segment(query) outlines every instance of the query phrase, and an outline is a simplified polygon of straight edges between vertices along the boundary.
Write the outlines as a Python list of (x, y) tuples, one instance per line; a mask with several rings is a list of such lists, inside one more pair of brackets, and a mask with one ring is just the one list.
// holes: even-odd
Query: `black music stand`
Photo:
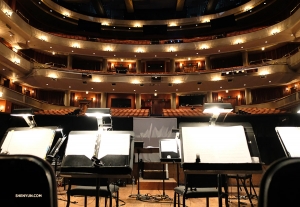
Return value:
[[(226, 175), (229, 172), (233, 174), (237, 174), (246, 172), (248, 168), (255, 167), (255, 172), (261, 171), (261, 167), (260, 163), (252, 163), (252, 156), (259, 157), (259, 155), (255, 139), (254, 132), (252, 137), (245, 133), (249, 128), (253, 131), (251, 125), (247, 123), (216, 123), (214, 127), (209, 129), (209, 123), (181, 123), (180, 127), (182, 139), (183, 150), (184, 170), (188, 170), (204, 174), (217, 172), (223, 174), (220, 167), (223, 166), (227, 168)], [(224, 140), (229, 148), (224, 151), (215, 151), (221, 147), (220, 143), (224, 142)], [(239, 152), (242, 152), (241, 156), (231, 155), (238, 146)], [(207, 139), (211, 141), (212, 150), (206, 143)], [(198, 154), (201, 161), (198, 164), (196, 161)], [(211, 160), (217, 153), (218, 159)], [(213, 170), (217, 165), (220, 170)], [(222, 200), (219, 200), (219, 205), (222, 205)], [(215, 144), (220, 145), (219, 147), (215, 148)], [(238, 200), (238, 205), (240, 205), (240, 201)], [(257, 166), (260, 169), (256, 170)], [(195, 147), (195, 149), (191, 148)]]
[[(139, 172), (140, 172), (141, 168), (141, 166), (140, 166), (142, 162), (141, 163), (140, 156), (140, 151), (143, 147), (144, 142), (142, 141), (135, 141), (134, 144), (134, 153), (137, 153), (138, 157), (137, 156), (138, 164), (138, 173), (137, 180), (138, 184), (137, 182), (138, 193), (135, 195), (132, 194), (128, 196), (130, 197), (134, 197), (138, 200), (140, 200), (141, 196), (140, 191), (140, 176), (141, 176)], [(134, 180), (132, 183), (132, 189), (134, 185)]]

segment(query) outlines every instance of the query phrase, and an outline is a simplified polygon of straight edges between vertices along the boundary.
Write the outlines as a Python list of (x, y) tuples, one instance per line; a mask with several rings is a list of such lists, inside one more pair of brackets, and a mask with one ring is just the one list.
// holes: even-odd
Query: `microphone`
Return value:
[(200, 163), (201, 159), (200, 161), (200, 154), (196, 154), (196, 163)]

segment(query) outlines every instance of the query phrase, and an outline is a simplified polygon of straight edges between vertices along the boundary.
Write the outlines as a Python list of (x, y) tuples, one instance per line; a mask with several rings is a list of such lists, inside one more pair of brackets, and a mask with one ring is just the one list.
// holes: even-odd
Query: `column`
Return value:
[(103, 92), (101, 94), (101, 108), (106, 108), (107, 106), (107, 93)]
[(246, 105), (253, 103), (252, 102), (252, 100), (251, 89), (247, 88), (245, 90), (245, 97)]
[(243, 66), (248, 66), (249, 64), (248, 53), (249, 52), (245, 50), (245, 51), (242, 52)]
[(136, 109), (140, 109), (141, 107), (141, 94), (135, 94), (135, 101)]
[(170, 73), (175, 73), (175, 59), (170, 59)]
[(171, 109), (176, 109), (176, 93), (171, 93)]
[(206, 97), (207, 104), (208, 103), (212, 103), (213, 101), (211, 100), (213, 100), (212, 96), (212, 92), (210, 91), (208, 91)]
[(66, 106), (70, 106), (70, 103), (71, 93), (68, 89), (68, 91), (65, 91), (64, 98), (64, 105)]
[(67, 67), (68, 69), (72, 69), (72, 62), (73, 58), (72, 55), (69, 54), (67, 58)]
[(103, 72), (107, 72), (107, 59), (103, 58), (102, 63), (102, 70)]
[(141, 73), (141, 70), (142, 64), (141, 60), (136, 60), (136, 73)]
[(210, 58), (211, 57), (207, 56), (205, 58), (205, 70), (211, 70), (211, 63)]

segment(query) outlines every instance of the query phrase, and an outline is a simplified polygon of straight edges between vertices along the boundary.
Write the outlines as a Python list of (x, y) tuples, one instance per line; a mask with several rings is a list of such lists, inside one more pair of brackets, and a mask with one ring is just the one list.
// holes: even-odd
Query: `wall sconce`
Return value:
[(18, 49), (14, 47), (12, 49), (16, 54), (18, 51)]
[(4, 12), (6, 16), (11, 17), (13, 12), (10, 10), (4, 10), (6, 11), (2, 11)]
[(3, 95), (3, 92), (0, 92), (0, 97), (4, 96)]
[(11, 35), (9, 36), (12, 37), (14, 36), (14, 33), (10, 31), (7, 32)]
[(77, 95), (75, 98), (76, 102), (78, 99)]
[(71, 15), (67, 12), (65, 12), (64, 11), (63, 16), (68, 17)]
[(157, 96), (157, 93), (154, 93), (154, 96)]
[(279, 33), (279, 29), (273, 29), (271, 32), (272, 35), (275, 35)]
[(14, 64), (20, 65), (20, 59), (15, 58), (13, 61)]
[(74, 48), (80, 48), (80, 45), (77, 43), (75, 43), (71, 46)]
[(87, 94), (90, 92), (86, 91), (86, 95)]
[(2, 104), (0, 107), (0, 112), (4, 111), (4, 106)]

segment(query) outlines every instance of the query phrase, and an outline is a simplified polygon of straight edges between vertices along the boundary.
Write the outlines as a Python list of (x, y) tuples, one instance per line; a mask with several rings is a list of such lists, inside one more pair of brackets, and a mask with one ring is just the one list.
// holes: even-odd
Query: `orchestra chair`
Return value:
[[(185, 174), (185, 185), (175, 187), (174, 190), (174, 207), (176, 207), (176, 202), (178, 207), (180, 207), (180, 196), (182, 196), (183, 203), (183, 207), (185, 207), (185, 200), (189, 198), (206, 198), (206, 206), (209, 207), (209, 197), (225, 198), (226, 206), (228, 207), (228, 190), (227, 186), (224, 181), (222, 188), (223, 186), (225, 190), (225, 192), (220, 195), (219, 196), (218, 187), (218, 175), (214, 174)], [(226, 179), (221, 179), (224, 180)]]
[(100, 185), (99, 192), (99, 197), (104, 197), (105, 199), (105, 206), (107, 206), (107, 199), (109, 199), (109, 206), (112, 207), (112, 199), (115, 198), (116, 203), (116, 207), (118, 207), (119, 193), (119, 188), (120, 187), (115, 184), (109, 184), (108, 179), (104, 178), (99, 179), (93, 178), (68, 178), (67, 200), (67, 204), (66, 207), (70, 207), (70, 202), (71, 196), (84, 196), (84, 206), (87, 207), (87, 197), (90, 196), (96, 197), (97, 195), (96, 188), (96, 184), (98, 181)]
[[(244, 189), (249, 200), (251, 207), (253, 207), (254, 206), (252, 202), (252, 198), (258, 198), (258, 197), (253, 184), (252, 181), (252, 174), (227, 174), (227, 178), (235, 179), (237, 184), (238, 200), (240, 203), (240, 195), (239, 191), (241, 190), (241, 185), (240, 187), (239, 182), (241, 182), (242, 186)], [(250, 191), (248, 191), (247, 185), (246, 187), (247, 179), (249, 182)], [(254, 196), (252, 193), (253, 190)]]
[(259, 197), (258, 202), (258, 207), (263, 207), (286, 206), (297, 206), (299, 203), (300, 187), (299, 189), (300, 183), (300, 158), (282, 158), (274, 162), (273, 162), (265, 172), (261, 180), (260, 187)]
[(49, 163), (42, 159), (38, 157), (31, 155), (0, 155), (0, 164), (1, 168), (0, 173), (0, 182), (2, 189), (0, 199), (1, 206), (12, 207), (12, 206), (49, 207), (58, 207), (56, 177), (54, 171), (52, 167)]

